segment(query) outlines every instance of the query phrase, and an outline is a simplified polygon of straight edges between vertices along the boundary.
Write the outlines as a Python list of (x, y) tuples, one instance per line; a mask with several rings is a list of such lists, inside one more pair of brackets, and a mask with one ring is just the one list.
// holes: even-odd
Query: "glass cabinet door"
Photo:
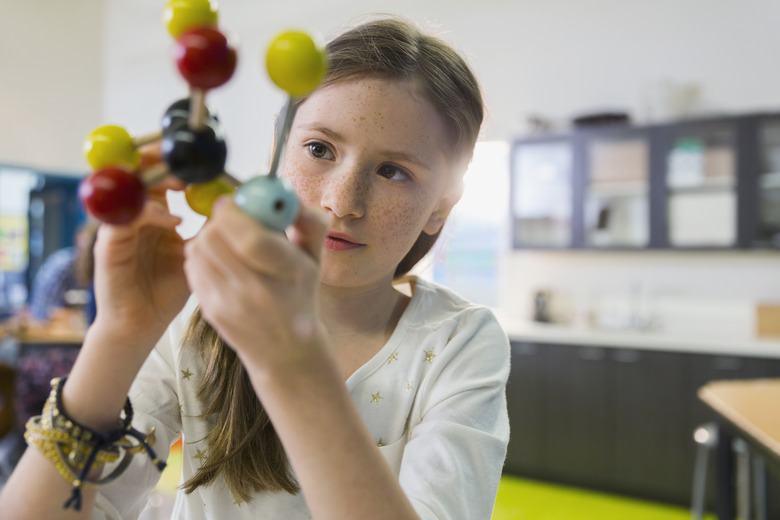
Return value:
[(722, 124), (713, 126), (677, 130), (673, 133), (671, 146), (666, 157), (667, 233), (670, 247), (734, 247), (737, 242), (736, 144), (735, 131), (733, 126)]
[(758, 228), (757, 238), (760, 245), (775, 247), (780, 247), (780, 121), (767, 121), (762, 126), (760, 132), (760, 149), (758, 187)]
[(585, 232), (586, 245), (590, 247), (646, 247), (649, 243), (650, 234), (649, 181), (649, 143), (645, 137), (602, 137), (589, 138), (586, 142), (587, 180), (584, 190)]
[(573, 186), (572, 162), (573, 151), (571, 141), (567, 140), (558, 141), (530, 142), (514, 143), (512, 155), (512, 200), (513, 242), (516, 247), (571, 247), (572, 238)]

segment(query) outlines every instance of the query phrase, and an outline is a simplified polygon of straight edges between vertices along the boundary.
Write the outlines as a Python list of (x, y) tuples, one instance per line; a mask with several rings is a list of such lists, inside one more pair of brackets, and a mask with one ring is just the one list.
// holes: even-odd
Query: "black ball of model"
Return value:
[(187, 120), (176, 118), (164, 132), (161, 147), (163, 159), (174, 176), (185, 182), (191, 184), (208, 182), (220, 176), (224, 171), (227, 154), (227, 147), (221, 124), (214, 118), (207, 117), (202, 128), (196, 130), (190, 127)]
[[(189, 97), (178, 100), (171, 104), (166, 110), (161, 120), (161, 127), (164, 134), (168, 132), (171, 126), (175, 123), (183, 120), (188, 121), (190, 117), (190, 111), (191, 101)], [(205, 117), (207, 120), (212, 119), (218, 120), (217, 116), (210, 111), (207, 106), (205, 109)]]

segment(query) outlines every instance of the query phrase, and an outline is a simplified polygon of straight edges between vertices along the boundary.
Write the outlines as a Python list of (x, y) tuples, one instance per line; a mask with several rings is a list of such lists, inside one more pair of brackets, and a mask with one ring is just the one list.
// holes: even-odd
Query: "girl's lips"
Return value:
[(365, 244), (360, 243), (350, 236), (344, 233), (334, 232), (329, 232), (324, 243), (325, 248), (335, 251), (342, 251), (354, 249), (365, 246)]

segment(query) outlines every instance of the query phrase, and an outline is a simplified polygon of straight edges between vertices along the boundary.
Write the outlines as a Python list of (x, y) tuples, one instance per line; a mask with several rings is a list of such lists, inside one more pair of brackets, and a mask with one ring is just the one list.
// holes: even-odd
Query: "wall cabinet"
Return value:
[(754, 114), (647, 126), (617, 126), (577, 130), (570, 133), (529, 137), (514, 141), (511, 156), (511, 208), (513, 243), (516, 248), (671, 249), (780, 248), (780, 114)]
[[(656, 351), (517, 342), (513, 342), (511, 373), (507, 393), (511, 430), (505, 471), (522, 476), (687, 506), (690, 502), (696, 446), (692, 434), (699, 425), (715, 420), (715, 416), (696, 396), (698, 389), (710, 380), (770, 377), (780, 377), (780, 360)], [(780, 480), (770, 478), (770, 496), (780, 503)], [(772, 503), (773, 510), (780, 512), (779, 503)]]

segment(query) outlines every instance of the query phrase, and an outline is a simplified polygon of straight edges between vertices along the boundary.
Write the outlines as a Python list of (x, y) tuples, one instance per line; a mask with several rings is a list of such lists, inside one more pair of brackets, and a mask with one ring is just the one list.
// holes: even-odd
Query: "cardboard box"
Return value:
[(760, 304), (757, 306), (756, 319), (756, 335), (760, 338), (780, 338), (780, 304)]

